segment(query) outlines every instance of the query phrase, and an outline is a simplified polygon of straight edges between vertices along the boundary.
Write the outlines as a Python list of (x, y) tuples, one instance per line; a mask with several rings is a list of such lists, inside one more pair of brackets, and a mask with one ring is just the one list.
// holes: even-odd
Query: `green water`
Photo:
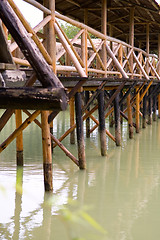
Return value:
[[(122, 126), (122, 147), (116, 147), (112, 141), (107, 139), (108, 149), (108, 157), (101, 157), (97, 131), (92, 135), (90, 139), (86, 139), (86, 149), (87, 171), (81, 171), (68, 159), (60, 149), (56, 148), (53, 155), (53, 185), (54, 189), (53, 194), (49, 195), (44, 193), (43, 180), (42, 159), (41, 138), (41, 131), (34, 123), (24, 131), (24, 157), (25, 163), (24, 168), (16, 168), (15, 140), (0, 156), (0, 239), (12, 239), (16, 240), (20, 239), (53, 240), (111, 240), (160, 240), (160, 229), (159, 225), (160, 221), (160, 120), (145, 129), (141, 129), (140, 134), (134, 134), (134, 140), (128, 140), (127, 124), (125, 121)], [(58, 137), (69, 127), (68, 112), (64, 112), (54, 121), (54, 135)], [(9, 123), (3, 130), (1, 134), (1, 142), (10, 133), (14, 126), (14, 116)], [(74, 155), (77, 155), (76, 145), (70, 145), (68, 136), (63, 143)], [(115, 129), (110, 129), (113, 134)], [(108, 121), (106, 125), (108, 129)]]

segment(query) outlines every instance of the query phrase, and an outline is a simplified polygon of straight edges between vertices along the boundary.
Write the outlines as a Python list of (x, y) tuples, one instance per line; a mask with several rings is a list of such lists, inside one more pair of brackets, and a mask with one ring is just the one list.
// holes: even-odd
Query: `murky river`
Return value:
[[(81, 171), (68, 159), (60, 149), (55, 148), (53, 156), (53, 183), (54, 189), (53, 194), (45, 194), (43, 184), (41, 133), (40, 129), (33, 123), (24, 132), (24, 156), (25, 164), (23, 169), (16, 166), (15, 140), (0, 156), (0, 239), (11, 239), (16, 240), (20, 239), (53, 240), (141, 240), (160, 240), (160, 120), (145, 129), (141, 129), (140, 134), (134, 134), (134, 140), (128, 140), (127, 125), (125, 121), (122, 126), (122, 135), (123, 141), (121, 147), (116, 147), (112, 141), (108, 139), (108, 157), (100, 157), (100, 150), (98, 138), (98, 131), (93, 134), (90, 139), (86, 139), (86, 148), (87, 170)], [(68, 112), (64, 112), (54, 121), (54, 135), (58, 137), (69, 127)], [(3, 130), (1, 134), (1, 142), (11, 132), (14, 126), (14, 115), (9, 123)], [(76, 156), (76, 145), (70, 145), (68, 136), (63, 143)], [(110, 129), (113, 134), (115, 129)]]

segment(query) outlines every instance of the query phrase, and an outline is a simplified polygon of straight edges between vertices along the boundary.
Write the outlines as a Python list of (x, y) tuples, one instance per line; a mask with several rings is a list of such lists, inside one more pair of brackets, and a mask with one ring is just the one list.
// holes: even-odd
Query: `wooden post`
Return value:
[[(72, 97), (69, 102), (70, 110), (70, 127), (72, 127), (75, 123), (75, 115), (74, 111), (75, 113), (74, 108), (74, 97)], [(71, 144), (75, 144), (75, 130), (73, 130), (70, 134), (70, 142)]]
[(79, 92), (78, 91), (75, 95), (75, 103), (76, 119), (76, 124), (77, 136), (78, 152), (79, 165), (80, 169), (85, 169), (86, 167), (85, 150), (84, 138), (83, 127), (82, 109), (81, 97), (81, 93)]
[(119, 146), (121, 145), (121, 128), (120, 117), (120, 113), (119, 98), (119, 93), (118, 93), (115, 98), (114, 101), (114, 108), (115, 124), (115, 131), (116, 145)]
[[(148, 99), (148, 125), (151, 125), (152, 123), (152, 99), (150, 96)], [(151, 92), (151, 86), (149, 89), (149, 95)]]
[(156, 102), (157, 104), (156, 99), (157, 99), (156, 96), (153, 96), (153, 121), (156, 121)]
[[(160, 76), (160, 34), (158, 34), (158, 73)], [(160, 94), (158, 94), (158, 118), (160, 118)]]
[[(111, 112), (111, 114), (109, 116), (109, 127), (113, 128), (114, 122), (113, 112)], [(112, 107), (111, 108), (112, 110)]]
[[(56, 36), (54, 27), (55, 17), (55, 0), (43, 0), (44, 6), (50, 10), (51, 12), (51, 19), (49, 23), (44, 27), (44, 32), (45, 38), (44, 43), (45, 47), (51, 58), (52, 62), (53, 71), (56, 75)], [(51, 121), (50, 126), (50, 133), (53, 134), (53, 121)], [(53, 142), (51, 138), (51, 145), (53, 146)], [(48, 15), (44, 14), (44, 18)], [(52, 148), (53, 151), (53, 147)]]
[[(16, 137), (16, 141), (17, 157), (17, 166), (23, 166), (23, 132), (21, 131), (19, 135)], [(22, 111), (20, 110), (15, 110), (16, 126), (17, 129), (22, 123)]]
[[(139, 133), (139, 128), (140, 126), (139, 121), (139, 117), (140, 103), (140, 95), (139, 91), (136, 95), (136, 133)], [(138, 89), (137, 90), (138, 92)]]
[(100, 138), (101, 150), (101, 154), (102, 156), (106, 156), (107, 154), (107, 149), (106, 136), (105, 121), (104, 103), (104, 92), (105, 91), (101, 90), (98, 96), (98, 104), (99, 120), (99, 130)]
[(142, 125), (143, 128), (146, 128), (146, 121), (147, 107), (147, 94), (145, 94), (143, 98), (143, 112)]
[[(89, 138), (90, 136), (90, 120), (89, 116), (86, 120), (86, 137)], [(89, 91), (85, 91), (85, 101), (86, 105), (89, 99)], [(88, 107), (87, 109), (89, 112), (90, 108), (90, 107)]]
[(132, 108), (130, 100), (131, 100), (131, 96), (130, 93), (127, 97), (127, 104), (128, 116), (128, 120), (129, 134), (129, 138), (132, 139), (133, 137), (133, 127), (132, 112)]
[[(101, 15), (101, 32), (105, 35), (107, 35), (107, 0), (102, 0), (102, 4), (101, 8), (102, 6)], [(107, 68), (106, 70), (107, 64), (107, 53), (106, 48), (105, 44), (106, 46), (106, 40), (102, 46), (102, 60), (105, 67), (105, 72), (107, 72)], [(105, 73), (105, 78), (107, 75), (107, 73)]]
[(42, 111), (41, 114), (42, 133), (42, 137), (43, 155), (43, 163), (44, 177), (44, 181), (45, 191), (52, 191), (53, 189), (52, 172), (52, 156), (51, 143), (50, 130), (50, 126), (48, 123), (48, 115), (49, 115), (48, 111)]

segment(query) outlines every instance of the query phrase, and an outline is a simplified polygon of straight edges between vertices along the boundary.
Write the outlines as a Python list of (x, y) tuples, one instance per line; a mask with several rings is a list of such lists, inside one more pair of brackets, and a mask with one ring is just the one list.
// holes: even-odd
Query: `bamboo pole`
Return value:
[(43, 165), (44, 177), (44, 181), (45, 191), (49, 191), (49, 192), (53, 190), (52, 170), (52, 157), (51, 144), (50, 131), (50, 127), (48, 123), (48, 111), (42, 111), (41, 114), (42, 133), (42, 137), (43, 155)]
[(59, 38), (62, 43), (62, 44), (66, 50), (66, 51), (69, 55), (75, 66), (81, 77), (87, 77), (87, 76), (78, 60), (75, 55), (71, 48), (70, 47), (67, 41), (58, 27), (58, 26), (56, 23), (54, 24), (56, 32)]
[[(16, 138), (16, 142), (17, 158), (17, 166), (23, 166), (23, 134), (21, 131), (20, 133)], [(22, 111), (20, 110), (15, 110), (16, 126), (16, 128), (20, 127), (22, 123)]]

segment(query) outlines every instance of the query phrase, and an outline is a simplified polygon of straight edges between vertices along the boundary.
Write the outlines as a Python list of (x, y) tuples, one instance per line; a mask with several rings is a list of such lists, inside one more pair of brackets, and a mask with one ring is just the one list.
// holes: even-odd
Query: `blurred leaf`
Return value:
[(81, 215), (83, 218), (84, 219), (93, 227), (97, 230), (104, 234), (106, 234), (107, 233), (105, 229), (99, 224), (89, 215), (85, 212), (83, 212), (85, 211), (81, 212)]

